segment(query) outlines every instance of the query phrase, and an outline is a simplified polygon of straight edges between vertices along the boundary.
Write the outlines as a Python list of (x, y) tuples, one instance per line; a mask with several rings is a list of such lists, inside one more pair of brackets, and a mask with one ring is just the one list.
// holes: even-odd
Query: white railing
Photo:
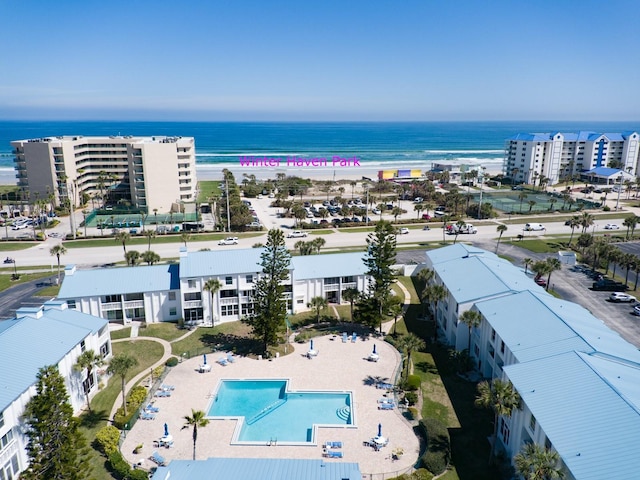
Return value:
[(113, 302), (109, 303), (103, 303), (100, 308), (104, 311), (118, 310), (122, 309), (122, 306), (121, 302)]
[(324, 290), (327, 291), (338, 291), (340, 287), (340, 285), (338, 284), (325, 284), (324, 286)]
[(356, 282), (350, 282), (346, 283), (342, 283), (342, 287), (343, 289), (352, 288), (356, 288), (357, 284)]
[(131, 301), (125, 301), (124, 303), (124, 307), (127, 308), (144, 308), (144, 301), (142, 300), (135, 300)]
[(220, 298), (220, 305), (229, 305), (238, 304), (238, 297), (228, 297), (224, 298)]
[(183, 304), (184, 308), (197, 308), (202, 307), (202, 301), (200, 300), (193, 300), (189, 301), (184, 301)]

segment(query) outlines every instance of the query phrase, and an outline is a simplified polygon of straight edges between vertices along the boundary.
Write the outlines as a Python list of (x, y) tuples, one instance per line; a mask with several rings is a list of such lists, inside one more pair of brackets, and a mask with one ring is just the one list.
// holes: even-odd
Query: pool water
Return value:
[(214, 397), (208, 412), (208, 417), (243, 417), (242, 427), (236, 440), (242, 442), (268, 442), (272, 441), (298, 443), (313, 442), (313, 425), (328, 425), (343, 426), (352, 424), (351, 392), (319, 392), (287, 391), (287, 380), (223, 380)]

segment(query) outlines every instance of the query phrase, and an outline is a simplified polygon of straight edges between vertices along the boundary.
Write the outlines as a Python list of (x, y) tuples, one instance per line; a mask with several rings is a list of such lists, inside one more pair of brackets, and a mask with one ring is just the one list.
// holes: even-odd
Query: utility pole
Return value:
[(479, 174), (480, 184), (480, 193), (478, 209), (478, 218), (480, 221), (481, 217), (482, 195), (483, 193), (484, 172), (486, 169), (486, 167), (481, 167), (480, 176)]
[(230, 232), (230, 225), (229, 194), (229, 181), (228, 176), (225, 177), (226, 197), (226, 203), (227, 223), (227, 232), (231, 233)]
[(617, 191), (617, 198), (615, 210), (618, 211), (619, 207), (620, 194), (621, 194), (622, 187), (622, 183), (623, 177), (622, 172), (618, 178), (619, 180)]
[(369, 184), (367, 183), (364, 184), (366, 194), (365, 213), (366, 224), (368, 227), (369, 219), (368, 215), (369, 199)]
[(70, 219), (71, 231), (73, 239), (76, 240), (76, 230), (74, 214), (75, 206), (75, 198), (74, 183), (73, 181), (69, 183), (69, 188), (68, 193), (71, 192), (71, 196), (67, 195), (69, 197), (70, 205)]

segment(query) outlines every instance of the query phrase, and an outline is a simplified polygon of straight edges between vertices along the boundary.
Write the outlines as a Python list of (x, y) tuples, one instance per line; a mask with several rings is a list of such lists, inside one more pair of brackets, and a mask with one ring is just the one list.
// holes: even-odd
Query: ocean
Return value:
[(595, 131), (600, 133), (634, 131), (640, 130), (640, 122), (428, 122), (386, 123), (346, 122), (342, 123), (284, 122), (203, 122), (79, 121), (0, 121), (0, 176), (13, 176), (13, 158), (9, 141), (51, 136), (78, 135), (195, 136), (197, 168), (199, 172), (219, 173), (224, 168), (239, 167), (240, 157), (252, 156), (285, 159), (292, 157), (329, 160), (326, 171), (336, 168), (330, 162), (334, 157), (356, 158), (365, 171), (400, 168), (429, 169), (432, 162), (456, 162), (475, 167), (482, 165), (491, 171), (501, 170), (506, 139), (518, 133)]

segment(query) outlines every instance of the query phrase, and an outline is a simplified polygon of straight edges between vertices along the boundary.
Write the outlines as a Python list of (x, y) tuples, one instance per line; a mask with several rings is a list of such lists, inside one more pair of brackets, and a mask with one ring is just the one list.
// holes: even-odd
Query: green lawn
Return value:
[(129, 338), (131, 334), (131, 327), (127, 327), (120, 329), (111, 331), (111, 339), (113, 340), (125, 338)]
[(34, 280), (51, 277), (51, 273), (48, 271), (41, 273), (31, 273), (27, 274), (23, 273), (20, 273), (20, 269), (18, 269), (19, 276), (19, 280), (15, 281), (11, 279), (11, 275), (13, 274), (13, 270), (7, 271), (6, 269), (0, 276), (0, 291), (3, 291), (12, 286)]
[(199, 192), (197, 200), (198, 203), (207, 203), (212, 196), (221, 196), (220, 181), (199, 181), (198, 186)]
[(562, 249), (566, 248), (564, 245), (554, 239), (548, 240), (535, 238), (529, 239), (524, 239), (520, 241), (516, 241), (512, 242), (508, 241), (504, 241), (504, 237), (502, 243), (510, 244), (524, 248), (532, 252), (537, 253), (555, 253)]
[(317, 230), (307, 230), (308, 233), (312, 235), (324, 235), (336, 233), (333, 230), (329, 229), (319, 229)]
[(149, 324), (145, 327), (139, 329), (139, 337), (156, 337), (170, 342), (178, 338), (186, 333), (186, 331), (179, 329), (176, 323), (163, 322), (165, 323), (157, 323)]
[(177, 356), (184, 356), (189, 358), (217, 350), (222, 351), (227, 351), (232, 350), (237, 353), (241, 354), (245, 354), (252, 350), (256, 345), (256, 341), (249, 337), (250, 327), (239, 321), (222, 324), (212, 328), (207, 327), (199, 328), (192, 334), (186, 338), (172, 344), (172, 353)]
[(22, 242), (4, 241), (0, 241), (0, 251), (15, 251), (24, 250), (32, 247), (39, 244), (38, 242), (28, 241)]
[[(99, 247), (119, 245), (121, 246), (121, 242), (117, 241), (114, 236), (106, 236), (103, 238), (96, 238), (70, 241), (66, 241), (64, 245), (68, 248), (82, 248)], [(187, 242), (217, 241), (227, 237), (228, 233), (191, 233), (191, 239)], [(182, 243), (181, 234), (161, 234), (151, 240), (151, 250), (153, 250), (154, 244)], [(132, 237), (125, 243), (127, 248), (134, 246), (143, 246), (146, 251), (148, 244), (148, 239), (140, 234)], [(251, 233), (244, 233), (236, 234), (240, 238), (251, 238), (263, 235), (263, 232), (253, 232)]]

